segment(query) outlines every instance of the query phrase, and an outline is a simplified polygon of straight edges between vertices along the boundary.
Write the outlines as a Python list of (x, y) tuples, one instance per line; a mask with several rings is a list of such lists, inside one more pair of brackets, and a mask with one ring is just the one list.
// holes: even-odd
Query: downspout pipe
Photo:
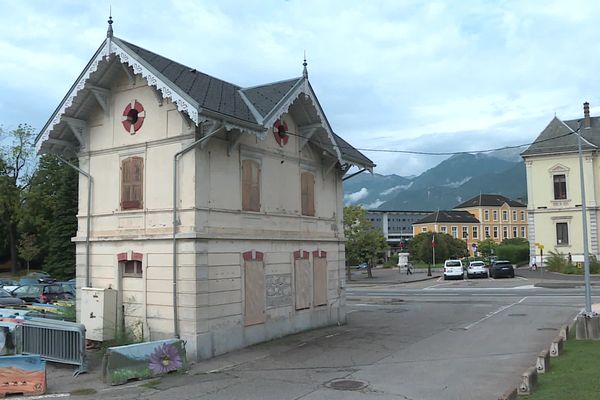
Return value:
[(174, 337), (178, 339), (180, 338), (178, 318), (177, 289), (177, 239), (176, 235), (177, 221), (177, 200), (178, 178), (178, 161), (180, 157), (200, 144), (206, 141), (220, 132), (225, 127), (222, 123), (219, 127), (195, 141), (175, 154), (173, 160), (173, 185), (172, 196), (173, 200), (172, 221), (172, 279), (173, 307), (174, 329)]
[(91, 200), (93, 180), (92, 176), (77, 166), (57, 155), (56, 157), (64, 163), (74, 169), (80, 174), (84, 176), (88, 179), (87, 211), (86, 226), (86, 287), (91, 287), (90, 270), (90, 247), (91, 213)]

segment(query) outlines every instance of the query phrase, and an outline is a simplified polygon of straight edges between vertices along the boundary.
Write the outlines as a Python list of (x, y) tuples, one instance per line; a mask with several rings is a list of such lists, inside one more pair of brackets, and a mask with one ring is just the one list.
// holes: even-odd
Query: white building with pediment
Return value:
[(526, 165), (528, 197), (529, 238), (532, 256), (536, 254), (538, 266), (540, 252), (538, 244), (543, 246), (544, 257), (550, 251), (563, 254), (566, 258), (570, 253), (573, 262), (583, 262), (583, 230), (581, 180), (578, 149), (578, 131), (582, 136), (583, 182), (585, 186), (587, 227), (590, 254), (599, 257), (598, 226), (600, 211), (598, 200), (600, 196), (600, 159), (598, 151), (600, 144), (600, 117), (590, 117), (589, 104), (584, 102), (584, 111), (582, 119), (563, 121), (555, 116), (536, 139), (522, 155)]
[(207, 75), (114, 36), (110, 20), (108, 34), (36, 139), (37, 152), (77, 158), (80, 167), (78, 229), (76, 238), (78, 298), (82, 287), (115, 288), (118, 292), (118, 321), (125, 326), (141, 326), (145, 340), (179, 337), (186, 340), (189, 356), (199, 359), (302, 330), (345, 322), (344, 297), (343, 177), (352, 166), (371, 171), (375, 164), (334, 133), (310, 84), (305, 62), (302, 77), (244, 88)]

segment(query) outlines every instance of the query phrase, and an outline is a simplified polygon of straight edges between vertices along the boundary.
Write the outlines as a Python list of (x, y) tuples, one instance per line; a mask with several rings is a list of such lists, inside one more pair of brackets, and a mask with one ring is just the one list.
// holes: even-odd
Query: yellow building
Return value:
[(502, 195), (490, 194), (480, 194), (458, 205), (451, 211), (437, 211), (416, 222), (413, 226), (413, 235), (425, 232), (436, 232), (445, 233), (466, 242), (472, 256), (476, 253), (477, 244), (480, 240), (491, 239), (498, 243), (505, 239), (528, 238), (528, 227), (527, 206), (522, 203), (509, 199)]
[(481, 222), (476, 229), (472, 231), (470, 236), (476, 244), (478, 240), (484, 240), (490, 238), (499, 244), (503, 239), (522, 238), (527, 238), (528, 234), (527, 229), (528, 225), (527, 220), (527, 205), (498, 194), (481, 194), (454, 207), (454, 210), (460, 210), (469, 212)]

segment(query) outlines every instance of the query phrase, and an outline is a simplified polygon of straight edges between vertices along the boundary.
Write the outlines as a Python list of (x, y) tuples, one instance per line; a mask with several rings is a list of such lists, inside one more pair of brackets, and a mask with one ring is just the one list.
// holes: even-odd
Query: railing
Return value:
[(40, 318), (26, 317), (17, 329), (16, 336), (17, 353), (26, 354), (39, 354), (44, 360), (74, 365), (79, 367), (75, 374), (86, 372), (85, 326), (77, 323)]

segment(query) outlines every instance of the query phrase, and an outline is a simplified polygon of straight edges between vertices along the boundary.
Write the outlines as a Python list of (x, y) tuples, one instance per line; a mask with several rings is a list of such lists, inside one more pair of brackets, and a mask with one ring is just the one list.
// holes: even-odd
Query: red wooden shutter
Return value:
[(315, 215), (314, 198), (314, 175), (307, 172), (301, 173), (301, 197), (302, 215), (313, 216)]
[(257, 161), (251, 160), (242, 160), (242, 209), (246, 211), (260, 211), (260, 167)]
[(132, 157), (125, 159), (122, 163), (121, 196), (121, 208), (125, 210), (128, 209), (141, 209), (143, 202), (143, 158), (139, 157)]

